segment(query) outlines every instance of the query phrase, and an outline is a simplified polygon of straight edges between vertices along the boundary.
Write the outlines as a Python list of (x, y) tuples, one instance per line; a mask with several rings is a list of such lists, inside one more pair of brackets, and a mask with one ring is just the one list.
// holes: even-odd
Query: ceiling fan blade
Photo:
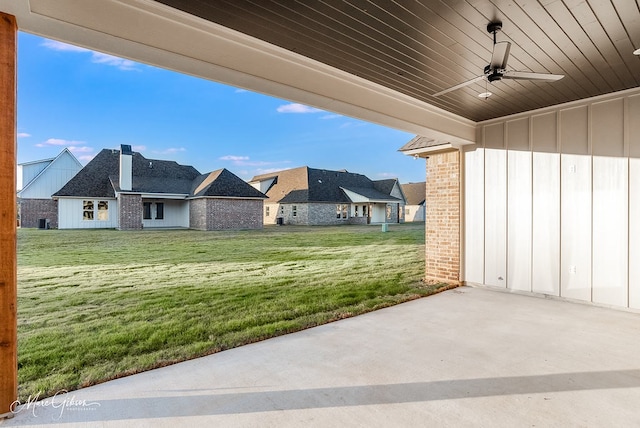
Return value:
[(504, 79), (517, 79), (528, 80), (551, 81), (556, 81), (562, 79), (564, 75), (551, 74), (543, 73), (523, 72), (517, 71), (506, 71), (503, 76)]
[(472, 84), (481, 80), (485, 79), (485, 75), (481, 75), (483, 76), (479, 76), (467, 81), (444, 90), (437, 93), (433, 94), (434, 98), (439, 96), (458, 89)]
[(504, 41), (502, 42), (498, 42), (494, 44), (493, 52), (490, 65), (491, 70), (502, 70), (506, 69), (509, 56), (511, 43)]

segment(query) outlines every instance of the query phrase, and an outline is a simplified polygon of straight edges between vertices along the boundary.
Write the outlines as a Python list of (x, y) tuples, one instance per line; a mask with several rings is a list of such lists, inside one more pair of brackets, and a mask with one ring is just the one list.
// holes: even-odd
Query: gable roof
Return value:
[(396, 179), (384, 179), (382, 180), (377, 180), (373, 181), (373, 184), (376, 189), (383, 193), (385, 193), (390, 195), (392, 191), (398, 180)]
[(192, 183), (192, 187), (190, 193), (192, 197), (223, 197), (246, 198), (256, 198), (265, 199), (268, 197), (225, 168), (211, 172), (208, 174), (203, 174), (197, 177)]
[(413, 183), (401, 184), (401, 187), (406, 198), (407, 205), (420, 205), (424, 204), (426, 197), (426, 182), (421, 182), (417, 183)]
[(64, 148), (55, 158), (45, 159), (22, 163), (18, 166), (25, 167), (34, 167), (39, 164), (40, 171), (26, 183), (22, 182), (18, 194), (18, 198), (29, 189), (28, 188), (38, 181), (38, 179), (46, 174), (48, 170), (54, 167), (62, 157), (67, 157), (77, 165), (78, 170), (82, 169), (82, 165), (70, 151), (68, 148)]
[(256, 183), (276, 178), (266, 193), (270, 202), (293, 203), (325, 202), (338, 203), (351, 203), (350, 199), (342, 189), (346, 189), (370, 199), (398, 202), (400, 200), (390, 195), (395, 180), (391, 180), (392, 184), (389, 192), (385, 192), (389, 183), (379, 183), (378, 188), (374, 182), (364, 175), (345, 171), (336, 171), (311, 168), (305, 166), (297, 168), (256, 176), (249, 182)]
[[(194, 167), (182, 165), (172, 161), (149, 159), (134, 151), (132, 158), (132, 190), (126, 193), (142, 193), (184, 195), (184, 197), (195, 196), (264, 197), (264, 195), (256, 190), (227, 170), (223, 169), (207, 174), (201, 174)], [(53, 196), (60, 197), (70, 196), (75, 197), (114, 198), (121, 191), (119, 184), (119, 168), (120, 150), (104, 149), (91, 161), (71, 180)]]

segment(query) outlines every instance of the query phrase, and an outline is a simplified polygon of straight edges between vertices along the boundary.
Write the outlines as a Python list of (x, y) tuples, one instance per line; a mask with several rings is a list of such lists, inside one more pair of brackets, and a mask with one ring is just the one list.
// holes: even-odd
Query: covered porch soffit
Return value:
[(103, 0), (99, 1), (57, 0), (30, 0), (26, 1), (0, 0), (0, 10), (16, 16), (20, 30), (118, 56), (293, 101), (417, 134), (439, 141), (463, 145), (475, 142), (475, 123), (469, 120), (366, 80), (211, 22), (193, 16), (150, 0)]

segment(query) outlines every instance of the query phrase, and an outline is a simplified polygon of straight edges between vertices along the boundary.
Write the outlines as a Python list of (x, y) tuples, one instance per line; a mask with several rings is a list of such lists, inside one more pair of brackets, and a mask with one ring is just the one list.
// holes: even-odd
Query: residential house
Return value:
[(82, 169), (82, 165), (66, 147), (59, 155), (53, 158), (24, 163), (17, 165), (17, 190), (20, 227), (31, 228), (39, 227), (44, 228), (56, 228), (58, 224), (58, 202), (52, 198), (52, 194), (59, 190)]
[(425, 222), (425, 210), (426, 188), (426, 182), (420, 182), (418, 183), (412, 183), (402, 184), (401, 188), (406, 198), (406, 203), (404, 217), (406, 222)]
[(373, 181), (363, 175), (344, 171), (335, 171), (311, 168), (306, 166), (257, 176), (248, 183), (268, 196), (264, 206), (264, 224), (324, 225), (341, 224), (398, 223), (403, 221), (404, 196), (397, 180), (393, 179)]
[(222, 169), (206, 174), (200, 174), (194, 167), (181, 165), (173, 161), (147, 159), (139, 153), (132, 152), (130, 146), (123, 145), (120, 151), (104, 149), (54, 196), (59, 202), (59, 228), (117, 228), (123, 230), (133, 230), (145, 228), (191, 228), (203, 230), (238, 229), (257, 229), (262, 227), (262, 208), (264, 195), (227, 170)]

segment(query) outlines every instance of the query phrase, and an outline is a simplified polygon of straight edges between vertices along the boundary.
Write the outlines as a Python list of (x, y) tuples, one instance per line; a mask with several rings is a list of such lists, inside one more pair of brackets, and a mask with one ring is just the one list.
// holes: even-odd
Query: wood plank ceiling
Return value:
[[(156, 0), (161, 3), (252, 36), (366, 79), (472, 120), (480, 121), (547, 106), (640, 86), (640, 57), (632, 53), (640, 47), (640, 7), (637, 0), (268, 0)], [(490, 83), (482, 81), (439, 97), (433, 97), (434, 93), (481, 75), (492, 55), (492, 36), (486, 31), (487, 23), (501, 20), (504, 27), (497, 40), (512, 42), (508, 69), (563, 74), (565, 78), (555, 83), (507, 80)], [(487, 89), (493, 96), (485, 100), (477, 96)]]

